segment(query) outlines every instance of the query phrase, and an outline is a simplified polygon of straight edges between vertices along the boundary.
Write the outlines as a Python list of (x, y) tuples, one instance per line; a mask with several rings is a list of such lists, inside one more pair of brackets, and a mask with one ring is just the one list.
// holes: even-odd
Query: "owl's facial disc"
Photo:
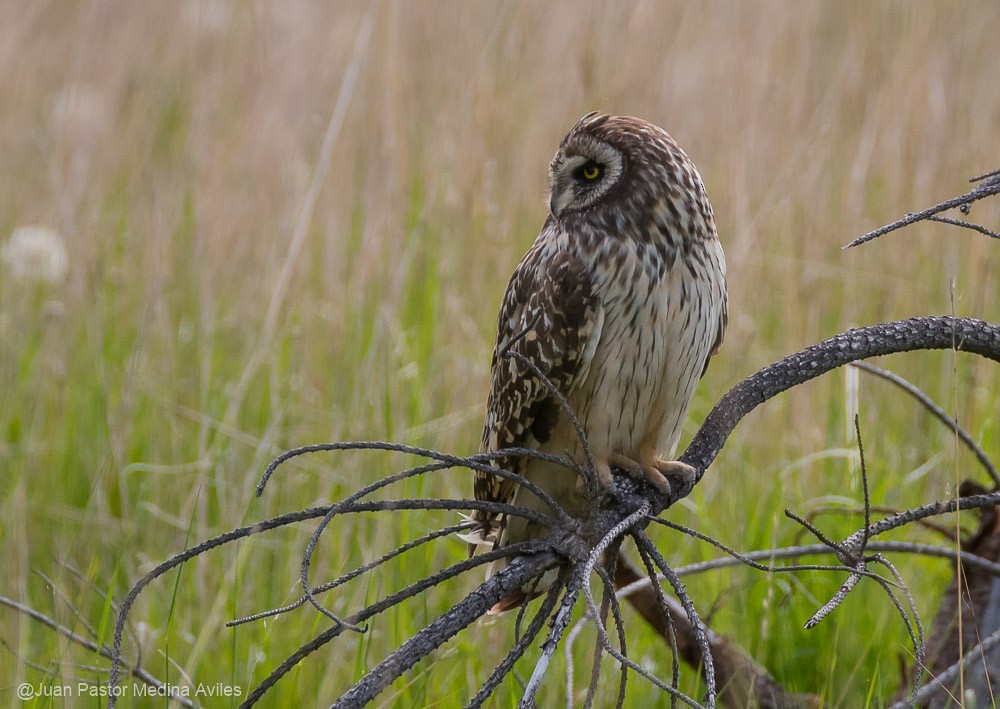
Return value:
[(621, 176), (623, 168), (623, 157), (621, 152), (612, 145), (587, 135), (572, 136), (560, 149), (550, 164), (550, 209), (553, 216), (558, 219), (565, 212), (583, 209), (595, 203), (617, 183)]

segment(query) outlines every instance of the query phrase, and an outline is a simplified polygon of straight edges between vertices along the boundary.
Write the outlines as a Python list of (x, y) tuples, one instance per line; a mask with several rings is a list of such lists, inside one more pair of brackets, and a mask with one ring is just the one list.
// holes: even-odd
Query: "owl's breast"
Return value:
[(725, 306), (724, 269), (713, 254), (701, 255), (694, 264), (679, 256), (670, 269), (651, 268), (638, 252), (611, 259), (612, 269), (594, 264), (595, 288), (601, 299), (604, 323), (586, 376), (572, 393), (569, 401), (580, 417), (593, 450), (620, 453), (637, 460), (644, 447), (666, 457), (674, 454), (685, 414), (718, 332), (721, 311)]

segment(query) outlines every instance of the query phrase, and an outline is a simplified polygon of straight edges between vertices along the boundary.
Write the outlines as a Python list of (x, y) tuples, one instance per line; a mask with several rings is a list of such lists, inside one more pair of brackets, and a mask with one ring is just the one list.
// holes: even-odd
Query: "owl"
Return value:
[[(697, 168), (666, 131), (640, 118), (590, 113), (582, 117), (563, 139), (549, 167), (549, 213), (542, 230), (513, 273), (501, 303), (481, 449), (484, 453), (519, 446), (571, 457), (583, 466), (587, 458), (573, 422), (528, 362), (543, 374), (568, 402), (583, 426), (600, 486), (611, 484), (613, 466), (643, 477), (665, 493), (670, 488), (666, 475), (694, 476), (695, 470), (672, 458), (697, 383), (723, 339), (727, 318), (726, 265), (711, 206)], [(549, 494), (572, 516), (583, 516), (588, 502), (576, 473), (558, 464), (525, 457), (505, 457), (496, 462), (501, 468), (519, 473)], [(472, 555), (478, 546), (499, 546), (548, 535), (547, 527), (518, 517), (475, 511), (476, 529), (466, 537)], [(535, 495), (511, 481), (485, 473), (475, 473), (475, 499), (506, 502), (551, 514), (551, 509)], [(494, 613), (521, 605), (530, 591), (541, 593), (551, 578), (499, 601)], [(505, 562), (497, 562), (490, 570), (494, 574)]]

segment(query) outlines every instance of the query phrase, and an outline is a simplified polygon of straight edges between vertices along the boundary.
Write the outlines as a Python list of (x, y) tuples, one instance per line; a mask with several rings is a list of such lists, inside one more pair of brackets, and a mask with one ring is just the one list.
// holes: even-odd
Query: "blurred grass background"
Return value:
[[(728, 255), (731, 299), (728, 338), (698, 392), (686, 438), (725, 389), (769, 361), (848, 327), (921, 314), (953, 313), (997, 321), (997, 243), (944, 225), (922, 225), (845, 253), (840, 246), (868, 229), (967, 190), (966, 177), (1000, 167), (999, 5), (994, 2), (631, 3), (331, 3), (207, 0), (0, 2), (0, 240), (27, 223), (56, 228), (67, 240), (69, 271), (54, 284), (0, 274), (0, 594), (27, 602), (85, 633), (60, 593), (110, 642), (108, 607), (90, 583), (121, 596), (151, 566), (199, 540), (276, 513), (328, 502), (411, 461), (397, 455), (317, 455), (283, 468), (259, 501), (252, 488), (268, 459), (286, 447), (331, 440), (388, 439), (465, 454), (477, 447), (498, 303), (507, 278), (545, 219), (546, 163), (575, 118), (592, 109), (638, 115), (667, 127), (702, 170)], [(791, 543), (799, 532), (780, 512), (861, 502), (849, 412), (858, 403), (876, 504), (908, 506), (953, 494), (957, 481), (982, 476), (951, 435), (883, 383), (862, 378), (857, 403), (839, 372), (770, 403), (744, 421), (695, 494), (669, 515), (742, 550)], [(145, 591), (132, 614), (146, 667), (163, 680), (252, 685), (325, 624), (307, 609), (231, 631), (225, 620), (293, 601), (308, 525), (255, 538), (199, 558)], [(879, 706), (890, 697), (912, 652), (896, 610), (873, 585), (854, 595), (833, 619), (807, 633), (800, 626), (843, 580), (832, 575), (766, 576), (742, 569), (689, 580), (699, 606), (791, 689), (819, 693), (832, 707)], [(394, 646), (480, 581), (478, 576), (451, 582), (377, 620), (365, 636), (346, 635), (302, 663), (265, 699), (264, 706), (324, 706)], [(381, 696), (378, 706), (454, 706), (467, 699), (512, 642), (513, 618), (475, 625)], [(993, 453), (998, 450), (998, 368), (949, 352), (895, 356), (886, 363), (930, 392)], [(17, 683), (59, 684), (88, 673), (71, 665), (90, 659), (17, 613), (1, 608), (0, 703), (14, 707)], [(327, 532), (312, 578), (326, 579), (419, 534), (455, 521), (453, 514), (409, 514), (392, 524), (370, 517), (340, 521)], [(331, 594), (328, 607), (343, 615), (464, 554), (464, 545), (448, 539)], [(945, 561), (899, 560), (928, 622), (952, 570)], [(629, 650), (644, 665), (669, 674), (669, 655), (633, 616)], [(468, 496), (470, 475), (453, 473), (403, 485), (394, 494)], [(697, 542), (656, 531), (671, 562), (679, 564), (715, 555)], [(308, 195), (339, 95), (342, 117), (311, 203)], [(565, 704), (561, 657), (540, 698), (542, 707)], [(634, 678), (628, 703), (662, 701), (652, 686)], [(858, 526), (858, 518), (823, 518), (834, 539)], [(972, 217), (996, 229), (1000, 204), (983, 202)], [(497, 692), (495, 706), (514, 706), (519, 686), (511, 679)], [(608, 680), (601, 701), (611, 701), (618, 683)], [(702, 692), (690, 671), (684, 690)], [(25, 659), (57, 671), (48, 678)]]

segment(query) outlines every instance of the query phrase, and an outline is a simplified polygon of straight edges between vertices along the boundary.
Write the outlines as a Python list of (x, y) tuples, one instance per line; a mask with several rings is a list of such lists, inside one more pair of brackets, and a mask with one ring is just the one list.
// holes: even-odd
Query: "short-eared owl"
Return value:
[[(673, 460), (683, 420), (698, 381), (722, 341), (727, 319), (726, 268), (713, 214), (700, 175), (685, 153), (663, 129), (635, 117), (605, 115), (593, 112), (580, 119), (563, 140), (550, 165), (550, 213), (537, 239), (514, 271), (501, 304), (482, 445), (483, 452), (522, 446), (561, 455), (567, 452), (582, 464), (583, 452), (572, 423), (531, 368), (516, 356), (503, 356), (507, 349), (535, 364), (565, 396), (582, 423), (602, 486), (610, 484), (613, 465), (643, 476), (661, 489), (669, 486), (663, 473), (691, 475), (691, 468)], [(572, 515), (582, 514), (585, 503), (575, 473), (557, 465), (525, 457), (499, 460), (497, 465), (521, 474), (553, 496)], [(547, 534), (547, 528), (520, 518), (473, 513), (480, 526), (469, 538), (475, 544), (507, 544)], [(477, 472), (474, 485), (475, 499), (508, 502), (550, 513), (538, 497), (499, 477)], [(497, 604), (496, 611), (520, 605), (525, 594), (517, 593)]]

